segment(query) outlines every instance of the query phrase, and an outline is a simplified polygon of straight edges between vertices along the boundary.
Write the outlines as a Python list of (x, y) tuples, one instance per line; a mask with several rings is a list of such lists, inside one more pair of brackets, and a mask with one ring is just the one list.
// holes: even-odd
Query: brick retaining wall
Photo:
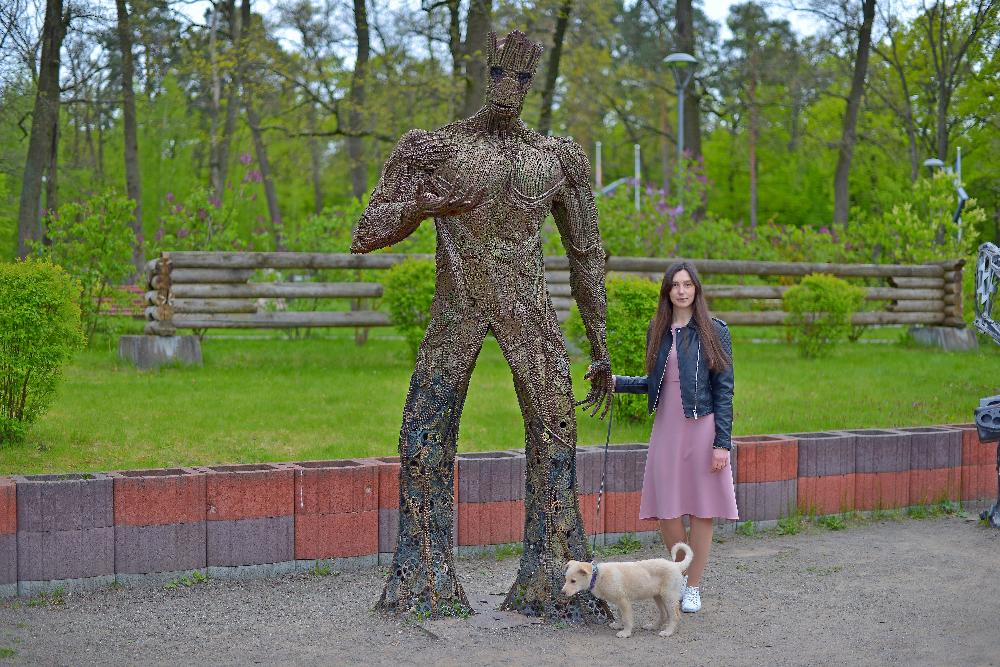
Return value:
[[(0, 477), (0, 596), (27, 595), (52, 588), (165, 582), (197, 570), (219, 577), (266, 576), (329, 561), (333, 567), (368, 567), (391, 560), (398, 528), (399, 506), (398, 457), (47, 475)], [(793, 513), (820, 514), (889, 509), (947, 501), (981, 504), (997, 497), (996, 443), (981, 443), (972, 424), (798, 433), (734, 437), (733, 472), (741, 518), (766, 525)], [(521, 540), (524, 522), (524, 479), (526, 462), (522, 451), (461, 453), (456, 462), (455, 548), (462, 554)], [(601, 447), (578, 447), (576, 480), (585, 529), (601, 545), (629, 532), (656, 540), (656, 523), (637, 519), (647, 446), (631, 444), (610, 447), (604, 500), (599, 513), (596, 506), (605, 456)]]

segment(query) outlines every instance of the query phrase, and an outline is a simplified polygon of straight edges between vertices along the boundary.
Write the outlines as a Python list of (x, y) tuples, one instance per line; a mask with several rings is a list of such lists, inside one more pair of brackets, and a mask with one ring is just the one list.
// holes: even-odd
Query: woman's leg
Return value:
[(699, 587), (700, 579), (707, 563), (712, 542), (714, 523), (712, 518), (702, 518), (690, 516), (690, 539), (688, 543), (692, 548), (694, 553), (692, 562), (688, 569), (688, 585), (692, 587)]
[[(682, 518), (665, 519), (659, 521), (661, 535), (664, 545), (669, 553), (673, 546), (679, 542), (688, 542), (687, 533), (683, 524)], [(677, 558), (681, 559), (684, 557), (679, 554)]]

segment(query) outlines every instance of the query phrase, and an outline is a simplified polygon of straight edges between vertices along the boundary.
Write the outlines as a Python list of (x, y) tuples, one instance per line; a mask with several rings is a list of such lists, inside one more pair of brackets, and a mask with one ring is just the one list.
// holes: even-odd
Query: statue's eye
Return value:
[(518, 80), (521, 85), (526, 85), (532, 80), (532, 75), (528, 72), (519, 72), (517, 76), (518, 76)]
[(490, 71), (491, 78), (495, 81), (499, 81), (503, 77), (504, 71), (502, 67), (496, 66), (491, 66)]

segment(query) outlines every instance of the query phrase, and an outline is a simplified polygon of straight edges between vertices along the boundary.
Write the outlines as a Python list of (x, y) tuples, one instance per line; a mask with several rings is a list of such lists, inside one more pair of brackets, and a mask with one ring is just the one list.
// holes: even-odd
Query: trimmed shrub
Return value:
[(851, 331), (851, 317), (860, 307), (864, 300), (865, 290), (834, 276), (826, 274), (810, 274), (784, 294), (783, 305), (789, 315), (786, 323), (790, 337), (797, 345), (803, 357), (818, 358), (828, 353), (836, 341), (846, 338)]
[(393, 323), (406, 340), (415, 359), (418, 349), (430, 320), (430, 310), (434, 295), (436, 266), (434, 261), (409, 259), (396, 265), (386, 272), (383, 299), (388, 308)]
[(81, 325), (80, 309), (76, 301), (80, 293), (79, 283), (60, 267), (49, 262), (29, 259), (13, 263), (0, 263), (0, 444), (22, 442), (29, 427), (51, 404), (63, 366), (85, 343)]
[[(607, 298), (607, 341), (613, 373), (619, 375), (645, 375), (646, 332), (657, 307), (660, 284), (641, 277), (609, 277), (606, 282)], [(648, 415), (647, 398), (642, 395), (623, 395), (616, 395), (616, 417), (640, 421)], [(590, 347), (583, 321), (575, 305), (565, 327), (568, 339), (589, 354)]]
[(125, 283), (134, 271), (132, 257), (135, 235), (130, 225), (134, 218), (134, 201), (108, 190), (103, 194), (81, 202), (72, 202), (61, 205), (57, 212), (46, 217), (47, 235), (51, 241), (50, 245), (32, 243), (32, 249), (36, 254), (65, 269), (79, 284), (81, 292), (78, 296), (82, 320), (87, 339), (91, 340), (103, 311), (112, 303), (127, 304), (130, 296), (116, 286)]

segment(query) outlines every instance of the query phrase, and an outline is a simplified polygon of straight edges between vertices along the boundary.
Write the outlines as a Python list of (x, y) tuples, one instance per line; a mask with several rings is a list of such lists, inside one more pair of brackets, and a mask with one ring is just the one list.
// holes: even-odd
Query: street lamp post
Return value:
[(675, 79), (677, 89), (678, 105), (677, 144), (677, 150), (678, 170), (682, 164), (684, 145), (684, 92), (694, 75), (697, 59), (690, 54), (677, 52), (667, 56), (664, 61), (670, 68)]

